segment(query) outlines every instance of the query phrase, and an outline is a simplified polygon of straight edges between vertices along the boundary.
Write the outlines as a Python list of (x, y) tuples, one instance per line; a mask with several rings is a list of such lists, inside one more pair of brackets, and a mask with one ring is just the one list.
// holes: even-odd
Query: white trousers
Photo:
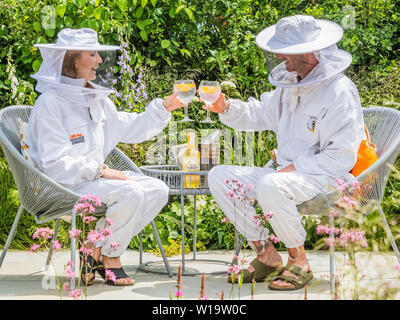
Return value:
[[(109, 257), (117, 257), (121, 256), (128, 246), (133, 236), (137, 234), (154, 219), (168, 201), (168, 196), (169, 188), (163, 181), (154, 178), (128, 171), (124, 171), (125, 175), (129, 176), (129, 180), (108, 179), (102, 178), (96, 181), (90, 182), (78, 187), (75, 191), (81, 195), (90, 194), (98, 196), (102, 202), (108, 206), (106, 217), (112, 220), (113, 224), (109, 227), (112, 232), (112, 237), (108, 237), (103, 241), (99, 241), (95, 243), (95, 247), (102, 247), (101, 251), (102, 255)], [(105, 216), (97, 220), (96, 230), (101, 231), (105, 226)], [(117, 242), (120, 247), (111, 247), (111, 241)]]
[(306, 236), (306, 232), (301, 223), (301, 217), (296, 207), (296, 205), (308, 200), (325, 191), (330, 186), (334, 186), (335, 180), (326, 176), (316, 175), (303, 175), (296, 172), (284, 173), (279, 173), (268, 167), (248, 167), (228, 165), (220, 165), (213, 168), (208, 175), (209, 188), (215, 200), (229, 220), (233, 223), (237, 230), (250, 241), (265, 240), (269, 238), (269, 232), (267, 228), (257, 226), (252, 218), (256, 212), (253, 206), (246, 207), (232, 201), (228, 196), (228, 187), (225, 183), (226, 180), (238, 179), (242, 183), (246, 185), (250, 184), (254, 185), (251, 196), (256, 197), (264, 213), (269, 211), (273, 212), (273, 216), (269, 221), (277, 237), (285, 244), (286, 248), (293, 248), (304, 244)]

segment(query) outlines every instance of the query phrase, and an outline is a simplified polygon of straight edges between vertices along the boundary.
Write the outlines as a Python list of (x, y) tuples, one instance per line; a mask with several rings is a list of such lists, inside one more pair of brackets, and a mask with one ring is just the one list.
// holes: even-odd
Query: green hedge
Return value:
[[(229, 80), (235, 83), (236, 90), (225, 91), (228, 96), (246, 99), (251, 96), (258, 97), (264, 91), (273, 89), (268, 82), (268, 72), (263, 55), (255, 43), (255, 35), (265, 27), (275, 23), (282, 17), (294, 14), (309, 14), (315, 17), (332, 20), (345, 27), (343, 39), (337, 45), (353, 54), (353, 64), (346, 73), (358, 86), (363, 105), (386, 105), (397, 108), (400, 101), (400, 65), (399, 61), (400, 33), (399, 0), (312, 1), (298, 0), (217, 0), (213, 1), (175, 0), (85, 0), (63, 1), (9, 0), (0, 2), (0, 108), (12, 104), (33, 104), (37, 97), (34, 87), (35, 81), (29, 76), (37, 71), (41, 62), (40, 53), (32, 44), (55, 42), (57, 33), (64, 28), (90, 27), (98, 32), (100, 42), (110, 44), (127, 43), (131, 66), (137, 76), (141, 67), (144, 71), (144, 79), (149, 99), (170, 94), (174, 80), (180, 78), (192, 78), (198, 83), (203, 79)], [(202, 198), (199, 210), (198, 242), (201, 248), (233, 248), (233, 227), (219, 223), (223, 215), (210, 196)], [(0, 154), (0, 245), (4, 243), (18, 206), (17, 191), (3, 155)], [(180, 241), (180, 200), (172, 198), (156, 219), (163, 243), (167, 244), (170, 239)], [(270, 132), (256, 133), (255, 165), (262, 166), (269, 158), (267, 150), (275, 146), (276, 141)], [(31, 235), (35, 226), (30, 215), (25, 213), (11, 248), (28, 248), (32, 243)], [(395, 178), (391, 176), (384, 202), (385, 210), (394, 218), (400, 209), (395, 202), (400, 186)], [(120, 148), (140, 165), (145, 163), (145, 152), (151, 142), (131, 146), (121, 144)], [(190, 124), (179, 124), (178, 130), (189, 128), (200, 129), (208, 126), (198, 122), (206, 116), (199, 103), (192, 103), (189, 108), (190, 116), (197, 121)], [(308, 232), (306, 246), (310, 248), (316, 243), (315, 227), (318, 221), (307, 217), (305, 224)], [(149, 226), (144, 231), (144, 248), (155, 250), (157, 246)], [(193, 227), (190, 223), (193, 214), (190, 203), (191, 199), (186, 199), (188, 230)], [(63, 222), (60, 236), (63, 243), (69, 243), (66, 231), (68, 224)], [(173, 115), (178, 121), (183, 115), (183, 111), (175, 111)], [(136, 249), (139, 238), (135, 237), (130, 245)], [(144, 105), (138, 103), (135, 109), (142, 111)], [(188, 232), (187, 244), (191, 242), (193, 236)], [(222, 124), (218, 122), (211, 127), (222, 128)]]

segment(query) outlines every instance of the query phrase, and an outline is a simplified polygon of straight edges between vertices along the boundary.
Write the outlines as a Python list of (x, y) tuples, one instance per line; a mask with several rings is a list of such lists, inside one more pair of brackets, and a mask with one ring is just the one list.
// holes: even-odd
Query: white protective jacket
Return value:
[(251, 97), (248, 102), (230, 99), (230, 107), (227, 113), (220, 115), (220, 120), (232, 128), (242, 130), (273, 130), (276, 134), (278, 146), (277, 159), (280, 168), (293, 163), (297, 172), (310, 175), (324, 175), (334, 178), (341, 178), (347, 181), (354, 178), (349, 172), (356, 163), (358, 149), (364, 136), (364, 123), (358, 91), (353, 82), (341, 73), (312, 86), (295, 88), (278, 88), (271, 92), (261, 94), (261, 102)]
[[(172, 117), (162, 104), (162, 99), (158, 98), (151, 101), (145, 112), (139, 113), (117, 112), (114, 104), (106, 95), (99, 99), (86, 96), (74, 97), (74, 101), (54, 91), (48, 91), (39, 96), (35, 104), (29, 122), (28, 136), (31, 156), (41, 170), (48, 176), (67, 188), (73, 188), (89, 181), (93, 181), (97, 173), (98, 166), (103, 163), (107, 155), (119, 142), (130, 143), (140, 143), (158, 134), (169, 122)], [(77, 103), (80, 99), (85, 99), (85, 104), (89, 103), (90, 107)]]

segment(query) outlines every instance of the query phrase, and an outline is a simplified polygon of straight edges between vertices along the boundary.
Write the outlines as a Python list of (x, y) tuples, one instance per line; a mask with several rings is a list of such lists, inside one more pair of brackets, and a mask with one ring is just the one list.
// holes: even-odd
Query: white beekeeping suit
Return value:
[[(84, 87), (84, 79), (74, 79), (61, 75), (61, 69), (66, 50), (99, 51), (110, 51), (119, 49), (118, 46), (100, 45), (97, 41), (97, 34), (92, 29), (65, 29), (59, 32), (57, 44), (39, 44), (43, 62), (38, 73), (32, 76), (39, 81), (36, 88), (41, 94), (34, 106), (29, 122), (28, 136), (30, 149), (32, 158), (44, 173), (65, 187), (70, 188), (82, 195), (89, 194), (98, 196), (108, 207), (106, 217), (114, 222), (110, 227), (114, 238), (95, 243), (96, 247), (102, 247), (102, 255), (110, 257), (119, 257), (128, 246), (132, 238), (153, 220), (168, 200), (168, 187), (162, 181), (131, 172), (125, 172), (129, 179), (125, 180), (98, 178), (98, 173), (110, 151), (120, 142), (131, 143), (142, 142), (161, 132), (170, 121), (171, 117), (159, 98), (152, 101), (143, 113), (117, 112), (115, 105), (108, 97), (112, 90), (89, 81), (92, 88)], [(96, 228), (100, 230), (105, 226), (104, 217), (98, 221)], [(110, 241), (118, 242), (120, 247), (112, 248)]]
[(256, 225), (252, 218), (256, 212), (253, 207), (244, 209), (234, 205), (227, 195), (226, 180), (237, 179), (243, 183), (255, 185), (254, 194), (264, 212), (273, 211), (273, 216), (270, 222), (278, 238), (289, 248), (296, 248), (304, 244), (306, 236), (296, 205), (312, 198), (334, 185), (337, 177), (348, 181), (354, 178), (349, 172), (356, 163), (357, 152), (364, 135), (364, 124), (360, 101), (356, 87), (342, 72), (351, 64), (351, 55), (335, 46), (342, 36), (341, 27), (329, 21), (315, 20), (311, 17), (296, 16), (282, 19), (278, 24), (263, 30), (257, 37), (256, 41), (264, 52), (288, 54), (297, 54), (313, 52), (319, 62), (304, 79), (299, 80), (297, 74), (287, 71), (283, 61), (270, 72), (269, 81), (278, 88), (271, 92), (262, 93), (260, 101), (250, 97), (248, 102), (231, 99), (228, 111), (220, 116), (221, 121), (232, 128), (240, 130), (273, 130), (276, 134), (278, 146), (277, 156), (278, 170), (294, 163), (295, 171), (278, 173), (271, 168), (230, 166), (224, 165), (213, 168), (208, 177), (210, 189), (216, 201), (228, 218), (249, 241), (265, 240), (269, 238), (268, 229)]

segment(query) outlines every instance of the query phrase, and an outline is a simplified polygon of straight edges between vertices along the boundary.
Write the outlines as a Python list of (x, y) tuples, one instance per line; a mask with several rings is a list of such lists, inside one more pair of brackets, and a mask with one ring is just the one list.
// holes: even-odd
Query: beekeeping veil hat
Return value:
[[(112, 45), (103, 45), (98, 42), (97, 33), (93, 30), (88, 28), (74, 29), (62, 29), (58, 34), (56, 43), (48, 44), (35, 44), (34, 46), (39, 48), (43, 60), (41, 66), (36, 74), (31, 75), (37, 82), (36, 90), (42, 93), (49, 90), (53, 90), (74, 96), (87, 94), (100, 93), (108, 95), (114, 91), (109, 87), (111, 79), (114, 75), (115, 53), (121, 47)], [(91, 88), (83, 87), (84, 79), (71, 79), (62, 75), (62, 68), (66, 51), (74, 51), (97, 51), (103, 60), (96, 72), (96, 80), (87, 82), (93, 87)]]
[[(311, 16), (298, 15), (282, 18), (278, 23), (263, 30), (257, 35), (256, 40), (257, 45), (261, 48), (266, 58), (269, 71), (269, 79), (270, 83), (278, 87), (300, 87), (313, 85), (329, 78), (343, 71), (351, 64), (352, 58), (348, 52), (338, 49), (336, 43), (343, 37), (343, 29), (336, 23), (326, 20), (315, 19)], [(306, 53), (313, 53), (319, 63), (304, 79), (299, 80), (296, 73), (287, 71), (285, 63), (277, 59), (276, 54), (297, 55)]]

